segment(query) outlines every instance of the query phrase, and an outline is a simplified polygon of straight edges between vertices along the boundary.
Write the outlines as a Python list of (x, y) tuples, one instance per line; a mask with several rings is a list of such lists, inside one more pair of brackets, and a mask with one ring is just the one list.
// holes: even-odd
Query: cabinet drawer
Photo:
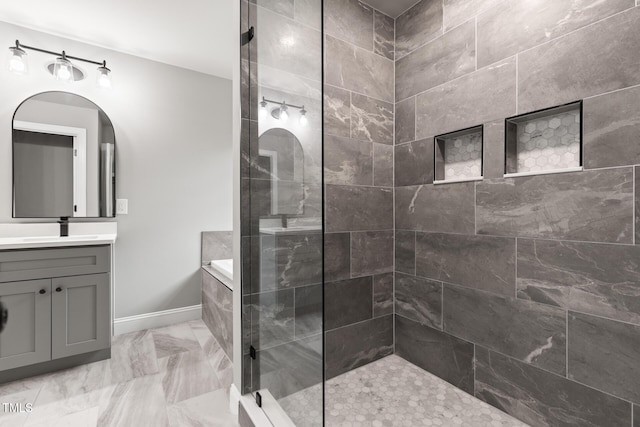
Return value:
[(109, 246), (87, 246), (82, 247), (47, 249), (25, 250), (6, 251), (0, 252), (0, 282), (21, 281), (39, 279), (102, 273), (110, 272), (110, 253)]

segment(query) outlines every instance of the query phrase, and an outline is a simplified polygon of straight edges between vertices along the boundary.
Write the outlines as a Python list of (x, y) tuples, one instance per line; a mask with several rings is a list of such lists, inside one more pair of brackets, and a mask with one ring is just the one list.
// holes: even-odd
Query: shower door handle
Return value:
[(241, 45), (245, 45), (252, 41), (255, 36), (255, 30), (253, 26), (249, 28), (249, 30), (241, 35)]

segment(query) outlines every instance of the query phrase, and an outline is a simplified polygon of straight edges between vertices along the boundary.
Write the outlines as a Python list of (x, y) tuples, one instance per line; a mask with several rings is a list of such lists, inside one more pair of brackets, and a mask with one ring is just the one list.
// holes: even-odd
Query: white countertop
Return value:
[(98, 235), (78, 235), (66, 237), (50, 236), (16, 237), (6, 237), (0, 238), (0, 250), (13, 249), (22, 249), (52, 247), (80, 246), (102, 245), (115, 243), (117, 234), (100, 234)]
[(86, 246), (112, 244), (117, 240), (117, 222), (88, 223), (69, 223), (69, 237), (59, 237), (59, 225), (55, 223), (18, 223), (0, 224), (0, 250), (74, 246)]

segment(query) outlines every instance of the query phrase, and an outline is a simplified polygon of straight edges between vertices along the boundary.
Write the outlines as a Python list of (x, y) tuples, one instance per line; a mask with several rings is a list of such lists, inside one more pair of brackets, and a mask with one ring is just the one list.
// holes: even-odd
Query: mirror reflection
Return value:
[(261, 135), (259, 139), (259, 164), (257, 178), (269, 180), (271, 198), (266, 207), (266, 212), (262, 212), (262, 216), (287, 215), (303, 215), (302, 204), (304, 197), (304, 155), (302, 145), (296, 136), (288, 130), (280, 128), (272, 128)]
[(100, 107), (83, 97), (66, 92), (47, 92), (30, 97), (19, 106), (14, 115), (13, 126), (13, 218), (115, 217), (115, 134), (111, 121)]

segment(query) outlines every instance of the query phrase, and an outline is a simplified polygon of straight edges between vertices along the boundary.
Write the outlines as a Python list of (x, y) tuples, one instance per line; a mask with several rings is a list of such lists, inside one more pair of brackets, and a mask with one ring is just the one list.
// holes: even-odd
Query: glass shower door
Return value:
[(322, 166), (323, 141), (322, 40), (322, 0), (258, 0), (242, 3), (244, 42), (242, 53), (243, 90), (242, 189), (243, 313), (244, 391), (252, 393), (274, 425), (285, 425), (290, 421), (298, 426), (322, 426), (323, 422), (323, 198)]

